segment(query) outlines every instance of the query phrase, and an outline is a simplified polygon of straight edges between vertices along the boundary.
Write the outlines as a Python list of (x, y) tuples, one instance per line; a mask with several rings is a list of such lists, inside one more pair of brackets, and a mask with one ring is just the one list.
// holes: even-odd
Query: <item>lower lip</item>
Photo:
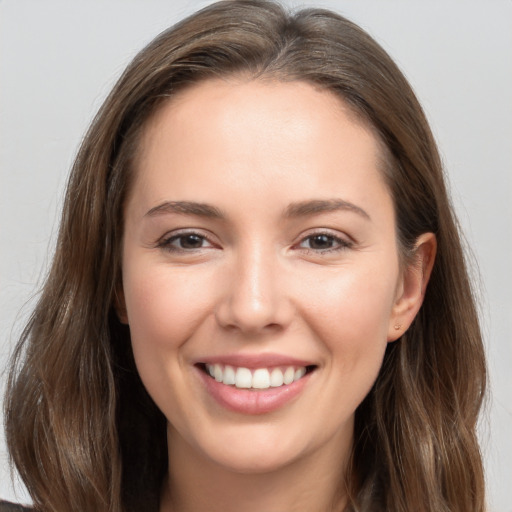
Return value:
[(278, 410), (293, 400), (302, 392), (312, 373), (309, 373), (300, 379), (288, 385), (261, 390), (253, 389), (240, 389), (233, 386), (229, 386), (217, 381), (198, 368), (200, 376), (209, 394), (223, 407), (234, 412), (250, 415), (256, 415), (268, 413)]

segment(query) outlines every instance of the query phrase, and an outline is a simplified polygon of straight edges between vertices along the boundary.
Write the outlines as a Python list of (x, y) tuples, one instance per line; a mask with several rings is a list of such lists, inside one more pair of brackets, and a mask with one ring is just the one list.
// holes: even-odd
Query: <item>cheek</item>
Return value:
[(341, 330), (351, 338), (356, 337), (363, 338), (363, 333), (373, 333), (373, 337), (380, 335), (386, 337), (389, 320), (395, 300), (398, 275), (398, 265), (390, 262), (389, 266), (384, 265), (374, 266), (354, 265), (350, 267), (335, 269), (328, 274), (312, 276), (314, 279), (301, 279), (302, 296), (308, 301), (303, 310), (312, 322), (334, 332)]
[[(190, 412), (187, 405), (184, 401), (187, 396), (187, 374), (189, 370), (187, 363), (188, 340), (204, 325), (204, 319), (208, 314), (209, 309), (207, 305), (211, 303), (210, 291), (201, 285), (205, 278), (181, 271), (173, 272), (167, 267), (158, 268), (147, 266), (127, 267), (123, 274), (125, 299), (133, 353), (138, 372), (148, 392), (157, 405), (171, 422), (179, 425)], [(182, 415), (175, 413), (182, 410)]]
[(127, 267), (124, 276), (124, 289), (127, 314), (135, 360), (141, 376), (148, 387), (156, 387), (146, 380), (156, 381), (157, 385), (163, 384), (166, 375), (184, 365), (182, 358), (185, 354), (187, 340), (200, 328), (209, 312), (212, 299), (212, 290), (203, 284), (209, 280), (206, 276), (181, 270), (173, 271), (167, 266), (161, 267), (146, 265), (142, 267)]
[(308, 313), (308, 322), (325, 355), (325, 361), (329, 385), (325, 386), (326, 400), (320, 404), (318, 414), (322, 414), (336, 424), (352, 416), (371, 389), (379, 373), (386, 348), (389, 317), (393, 301), (394, 283), (385, 279), (380, 281), (371, 278), (376, 276), (352, 274), (323, 285), (316, 301), (311, 301)]
[(332, 363), (334, 372), (339, 373), (341, 379), (369, 389), (379, 371), (386, 346), (390, 318), (395, 299), (398, 265), (390, 261), (389, 266), (371, 266), (337, 269), (330, 275), (314, 281), (303, 280), (302, 286), (309, 299), (302, 306), (302, 312), (314, 334), (316, 339), (320, 341), (326, 354), (326, 359)]

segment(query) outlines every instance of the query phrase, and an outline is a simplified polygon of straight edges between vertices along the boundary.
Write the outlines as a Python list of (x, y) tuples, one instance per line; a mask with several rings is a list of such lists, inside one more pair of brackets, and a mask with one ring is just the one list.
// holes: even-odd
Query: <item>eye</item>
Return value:
[(192, 251), (200, 249), (212, 247), (213, 246), (205, 236), (192, 232), (188, 233), (180, 233), (163, 239), (157, 246), (172, 251)]
[(340, 250), (350, 247), (351, 244), (347, 241), (339, 237), (325, 233), (316, 233), (306, 237), (299, 243), (299, 247), (310, 250), (320, 252), (326, 252)]

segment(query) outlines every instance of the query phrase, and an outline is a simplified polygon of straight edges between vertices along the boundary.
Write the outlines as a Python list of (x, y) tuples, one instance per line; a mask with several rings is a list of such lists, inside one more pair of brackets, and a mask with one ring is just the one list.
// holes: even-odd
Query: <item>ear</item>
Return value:
[(409, 328), (420, 308), (422, 304), (427, 286), (432, 270), (435, 258), (437, 246), (436, 238), (433, 233), (424, 233), (417, 239), (413, 255), (407, 265), (403, 270), (400, 282), (397, 288), (397, 292), (390, 319), (388, 330), (388, 342), (395, 341)]
[(121, 282), (116, 288), (115, 292), (114, 303), (114, 307), (120, 322), (127, 325), (129, 324), (125, 300), (124, 292)]

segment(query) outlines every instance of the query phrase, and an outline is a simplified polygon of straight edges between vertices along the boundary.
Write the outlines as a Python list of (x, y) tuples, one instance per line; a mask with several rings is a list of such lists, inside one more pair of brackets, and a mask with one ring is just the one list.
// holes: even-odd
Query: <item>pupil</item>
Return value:
[(191, 234), (192, 235), (186, 235), (182, 237), (181, 238), (181, 247), (185, 249), (191, 249), (200, 248), (202, 245), (202, 239), (200, 236)]
[(310, 242), (310, 247), (314, 249), (323, 249), (332, 247), (332, 237), (325, 235), (316, 235), (314, 236), (313, 236)]

